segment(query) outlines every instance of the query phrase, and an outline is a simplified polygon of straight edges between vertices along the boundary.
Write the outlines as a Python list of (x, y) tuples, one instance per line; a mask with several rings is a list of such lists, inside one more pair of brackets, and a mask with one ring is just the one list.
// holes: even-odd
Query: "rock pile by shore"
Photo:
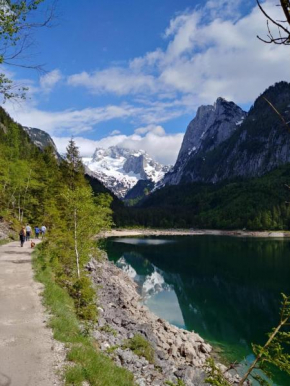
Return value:
[[(98, 292), (99, 312), (98, 325), (94, 331), (94, 335), (102, 351), (113, 358), (117, 364), (126, 368), (133, 373), (137, 384), (141, 386), (165, 385), (167, 381), (177, 384), (178, 380), (182, 380), (185, 385), (205, 385), (205, 367), (206, 361), (212, 351), (212, 347), (201, 338), (197, 333), (188, 331), (178, 328), (159, 318), (148, 310), (149, 309), (140, 303), (140, 297), (136, 289), (137, 285), (126, 273), (105, 258), (100, 262), (93, 260), (88, 264), (87, 268), (91, 273)], [(132, 351), (124, 346), (124, 342), (132, 338), (137, 334), (141, 334), (150, 344), (154, 350), (154, 360), (150, 362), (143, 357), (138, 356)], [(239, 376), (228, 371), (227, 378), (234, 384), (238, 384)], [(227, 370), (225, 366), (220, 365), (223, 371)]]

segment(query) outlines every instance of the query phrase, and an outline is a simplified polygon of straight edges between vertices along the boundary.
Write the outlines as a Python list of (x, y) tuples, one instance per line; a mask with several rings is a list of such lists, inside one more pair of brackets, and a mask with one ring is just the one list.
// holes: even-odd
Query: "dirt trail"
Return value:
[(56, 375), (57, 356), (56, 345), (52, 338), (51, 332), (46, 326), (46, 317), (39, 294), (41, 285), (34, 281), (31, 264), (31, 252), (30, 243), (26, 242), (22, 249), (17, 241), (0, 247), (0, 386), (52, 386), (61, 384)]

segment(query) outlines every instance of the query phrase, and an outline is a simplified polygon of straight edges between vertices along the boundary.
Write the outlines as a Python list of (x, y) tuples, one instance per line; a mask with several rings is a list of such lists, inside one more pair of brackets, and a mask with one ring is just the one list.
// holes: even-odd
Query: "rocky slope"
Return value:
[(132, 187), (136, 185), (139, 180), (149, 180), (155, 182), (155, 183), (162, 179), (165, 173), (169, 170), (169, 166), (164, 166), (152, 160), (145, 151), (141, 150), (137, 151), (123, 148), (117, 146), (113, 146), (108, 149), (97, 148), (92, 158), (83, 158), (84, 163), (105, 186), (120, 198), (124, 198), (126, 194)]
[(23, 127), (23, 128), (29, 136), (32, 141), (40, 150), (44, 150), (45, 147), (51, 145), (54, 150), (56, 157), (60, 159), (61, 157), (53, 140), (49, 134), (42, 130), (37, 128), (25, 127)]
[[(196, 333), (177, 328), (153, 314), (143, 305), (138, 302), (140, 298), (136, 290), (136, 285), (128, 275), (105, 258), (101, 262), (91, 261), (87, 266), (98, 289), (99, 313), (98, 324), (95, 329), (94, 336), (98, 342), (102, 351), (111, 357), (118, 365), (126, 368), (133, 373), (137, 384), (141, 386), (160, 386), (170, 381), (177, 385), (178, 380), (182, 380), (185, 385), (205, 385), (205, 363), (213, 348)], [(154, 350), (154, 363), (150, 363), (144, 357), (140, 357), (123, 345), (125, 341), (134, 337), (138, 333), (149, 341)], [(238, 384), (239, 378), (235, 373), (227, 372), (226, 366), (218, 365), (233, 385)]]
[(155, 184), (153, 181), (149, 180), (139, 180), (136, 185), (128, 191), (125, 197), (125, 200), (132, 200), (141, 199), (147, 195), (155, 188)]
[(9, 238), (14, 237), (16, 237), (16, 233), (14, 229), (13, 228), (13, 224), (6, 221), (0, 216), (0, 242), (4, 240), (9, 240)]
[(290, 121), (290, 83), (280, 82), (266, 90), (255, 102), (248, 114), (244, 112), (232, 102), (228, 102), (219, 98), (214, 106), (203, 106), (199, 109), (195, 118), (189, 125), (176, 163), (173, 170), (164, 177), (163, 184), (169, 185), (199, 181), (215, 183), (224, 180), (240, 177), (247, 178), (260, 176), (273, 169), (290, 161), (290, 138), (289, 129), (265, 99), (271, 102), (279, 112), (284, 116), (285, 122)]

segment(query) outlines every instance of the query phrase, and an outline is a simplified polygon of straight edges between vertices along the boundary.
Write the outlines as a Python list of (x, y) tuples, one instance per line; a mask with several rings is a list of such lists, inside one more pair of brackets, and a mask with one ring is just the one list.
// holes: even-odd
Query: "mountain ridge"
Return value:
[[(280, 166), (290, 162), (290, 135), (277, 113), (270, 106), (265, 97), (283, 114), (286, 121), (290, 121), (290, 84), (286, 82), (279, 82), (265, 90), (263, 94), (258, 97), (248, 113), (244, 113), (241, 120), (237, 121), (238, 116), (232, 115), (230, 119), (233, 127), (226, 134), (221, 141), (211, 142), (212, 128), (216, 128), (214, 138), (218, 137), (220, 126), (219, 115), (215, 115), (217, 123), (211, 126), (207, 120), (204, 124), (209, 126), (208, 132), (211, 134), (198, 142), (193, 134), (195, 130), (200, 131), (198, 119), (198, 114), (189, 125), (176, 163), (171, 171), (163, 178), (162, 185), (172, 185), (181, 183), (202, 182), (215, 183), (238, 177), (249, 178), (260, 176)], [(184, 143), (189, 143), (192, 148), (196, 147), (196, 150), (186, 155)], [(227, 102), (228, 106), (233, 102)]]
[(170, 167), (162, 165), (154, 160), (143, 150), (133, 150), (117, 146), (112, 146), (107, 149), (101, 148), (97, 148), (94, 153), (92, 158), (84, 158), (83, 160), (86, 167), (93, 172), (95, 177), (99, 179), (102, 183), (118, 197), (122, 199), (125, 198), (126, 194), (137, 184), (139, 180), (149, 180), (156, 183), (163, 178), (164, 174), (168, 171)]

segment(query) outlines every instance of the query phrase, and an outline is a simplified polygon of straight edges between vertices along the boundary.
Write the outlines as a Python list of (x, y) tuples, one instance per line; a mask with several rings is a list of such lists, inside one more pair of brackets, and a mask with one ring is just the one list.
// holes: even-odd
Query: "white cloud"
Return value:
[(114, 93), (118, 95), (133, 94), (143, 92), (153, 92), (156, 88), (154, 76), (131, 71), (118, 67), (113, 67), (101, 71), (97, 71), (91, 74), (84, 72), (70, 76), (68, 79), (68, 84), (74, 86), (84, 86), (94, 93), (100, 93), (107, 92)]
[[(231, 18), (238, 19), (240, 16), (240, 8), (242, 1), (243, 0), (209, 0), (206, 2), (205, 9), (208, 13), (209, 11), (209, 15), (212, 19), (219, 18)], [(242, 2), (245, 4), (245, 1)]]
[(51, 71), (40, 77), (40, 85), (41, 89), (44, 93), (48, 93), (52, 91), (52, 90), (58, 82), (62, 79), (62, 75), (59, 69), (54, 69), (56, 70)]
[(166, 134), (164, 129), (162, 126), (158, 125), (149, 125), (145, 127), (141, 127), (134, 130), (134, 133), (140, 135), (142, 135), (148, 133), (152, 133), (156, 135), (157, 136), (163, 136)]
[(66, 110), (54, 112), (41, 110), (27, 103), (24, 105), (7, 104), (6, 108), (16, 121), (20, 122), (23, 126), (35, 127), (39, 128), (53, 135), (64, 133), (76, 134), (92, 130), (94, 126), (101, 122), (105, 122), (117, 118), (124, 118), (132, 116), (137, 111), (134, 107), (126, 104), (118, 106), (110, 105), (102, 107), (91, 108), (87, 108), (80, 110)]
[[(98, 146), (98, 141), (96, 141), (82, 137), (77, 136), (73, 138), (79, 148), (80, 153), (82, 157), (91, 157)], [(61, 137), (53, 136), (52, 138), (54, 141), (60, 154), (65, 154), (68, 143), (71, 138), (72, 137)]]
[(121, 131), (119, 130), (114, 130), (109, 134), (112, 136), (116, 135), (121, 134)]
[[(130, 124), (135, 126), (155, 124), (157, 122), (166, 122), (183, 114), (185, 110), (178, 101), (165, 103), (161, 101), (151, 102), (143, 98), (142, 103), (129, 104), (125, 103), (118, 105), (108, 105), (100, 107), (91, 107), (78, 110), (70, 109), (58, 111), (47, 111), (38, 109), (34, 99), (29, 99), (22, 103), (16, 104), (9, 102), (4, 107), (15, 120), (25, 126), (36, 127), (48, 132), (52, 135), (75, 135), (95, 129), (95, 126), (102, 122), (106, 122), (115, 119), (127, 120)], [(114, 136), (121, 133), (120, 131), (115, 130), (109, 135)]]
[[(84, 157), (91, 157), (97, 147), (106, 148), (117, 145), (123, 147), (136, 150), (140, 149), (144, 150), (155, 160), (163, 164), (173, 164), (176, 160), (184, 135), (183, 133), (171, 134), (166, 133), (164, 129), (160, 126), (156, 126), (155, 129), (152, 124), (147, 131), (144, 131), (145, 135), (141, 135), (142, 132), (136, 133), (137, 129), (133, 135), (119, 135), (109, 136), (97, 141), (84, 138), (78, 136), (73, 138), (80, 150), (81, 155)], [(53, 138), (60, 153), (65, 153), (66, 148), (70, 137), (60, 137), (54, 136)]]
[[(215, 1), (209, 0), (202, 7), (177, 15), (170, 23), (164, 34), (168, 42), (167, 48), (163, 50), (159, 48), (140, 57), (134, 58), (124, 67), (113, 67), (91, 73), (84, 73), (72, 75), (69, 80), (70, 85), (83, 86), (96, 93), (105, 92), (120, 95), (132, 94), (145, 95), (149, 97), (154, 93), (162, 99), (162, 94), (171, 96), (172, 100), (181, 99), (187, 95), (194, 96), (198, 103), (213, 103), (218, 96), (228, 97), (238, 103), (250, 103), (266, 88), (279, 80), (289, 80), (289, 69), (290, 63), (289, 50), (286, 46), (268, 45), (263, 43), (257, 39), (257, 35), (266, 36), (267, 30), (265, 17), (255, 5), (248, 14), (241, 16), (240, 12), (241, 0), (223, 0)], [(281, 9), (276, 6), (275, 0), (268, 0), (262, 4), (275, 19), (281, 18)], [(192, 113), (196, 106), (191, 106)], [(161, 122), (155, 119), (154, 124)]]

